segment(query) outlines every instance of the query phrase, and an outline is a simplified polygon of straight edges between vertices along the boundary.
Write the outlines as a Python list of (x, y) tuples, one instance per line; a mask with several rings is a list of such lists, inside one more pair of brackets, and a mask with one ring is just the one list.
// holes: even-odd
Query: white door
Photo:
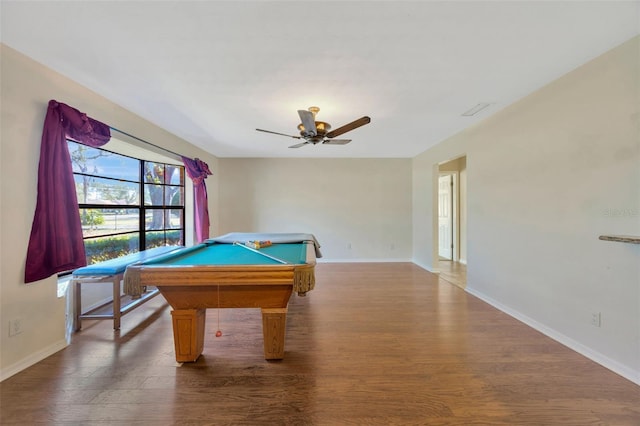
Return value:
[(453, 174), (448, 174), (439, 176), (439, 195), (438, 199), (439, 225), (439, 256), (444, 259), (453, 260), (453, 197), (452, 191), (453, 179)]

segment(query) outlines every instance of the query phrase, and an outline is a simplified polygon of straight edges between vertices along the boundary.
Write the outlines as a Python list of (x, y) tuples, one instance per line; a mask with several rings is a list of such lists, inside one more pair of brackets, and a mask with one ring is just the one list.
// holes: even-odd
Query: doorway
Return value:
[(446, 260), (455, 260), (455, 242), (454, 234), (456, 227), (454, 223), (455, 199), (454, 194), (455, 189), (454, 184), (456, 174), (451, 171), (446, 173), (440, 173), (439, 179), (438, 204), (438, 242), (439, 240), (438, 250), (439, 258)]
[(434, 208), (438, 216), (437, 225), (437, 239), (438, 243), (437, 262), (437, 268), (442, 278), (463, 288), (466, 286), (466, 198), (467, 194), (466, 175), (466, 156), (462, 156), (438, 165), (438, 191), (437, 204)]

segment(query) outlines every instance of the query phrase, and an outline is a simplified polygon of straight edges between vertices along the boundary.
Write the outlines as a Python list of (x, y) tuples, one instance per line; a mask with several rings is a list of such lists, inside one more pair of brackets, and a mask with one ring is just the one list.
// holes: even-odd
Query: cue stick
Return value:
[(249, 247), (242, 243), (238, 242), (234, 242), (233, 245), (237, 245), (248, 250), (266, 257), (283, 264), (290, 264), (290, 262), (289, 262), (267, 254), (256, 249)]

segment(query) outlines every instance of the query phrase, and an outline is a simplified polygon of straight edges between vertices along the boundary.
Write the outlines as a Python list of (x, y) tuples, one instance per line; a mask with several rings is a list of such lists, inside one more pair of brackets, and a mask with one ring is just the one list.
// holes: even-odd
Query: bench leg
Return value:
[(119, 276), (115, 276), (113, 282), (113, 325), (114, 330), (119, 330), (121, 325), (121, 293), (120, 280)]
[(73, 327), (75, 331), (79, 331), (81, 328), (81, 321), (80, 317), (81, 313), (81, 282), (72, 279), (71, 284), (73, 289), (74, 305), (74, 310)]

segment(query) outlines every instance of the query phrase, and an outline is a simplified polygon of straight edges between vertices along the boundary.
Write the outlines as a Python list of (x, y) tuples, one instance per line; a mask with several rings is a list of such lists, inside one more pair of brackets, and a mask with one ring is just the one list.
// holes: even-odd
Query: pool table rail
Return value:
[(197, 285), (249, 283), (257, 285), (264, 284), (291, 283), (294, 275), (294, 265), (209, 265), (199, 266), (161, 265), (151, 265), (147, 266), (133, 266), (132, 269), (140, 269), (140, 283), (145, 286), (160, 284), (164, 286), (183, 285), (187, 283), (191, 285)]

